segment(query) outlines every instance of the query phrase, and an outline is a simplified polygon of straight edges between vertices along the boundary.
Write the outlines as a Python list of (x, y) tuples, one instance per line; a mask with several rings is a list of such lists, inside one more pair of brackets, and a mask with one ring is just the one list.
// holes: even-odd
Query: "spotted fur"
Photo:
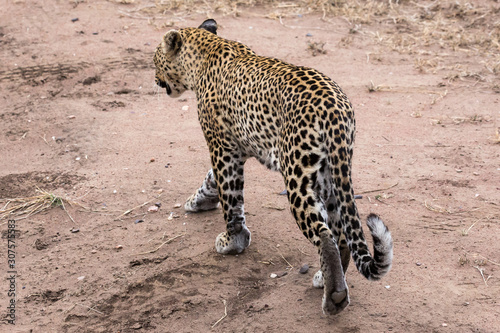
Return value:
[(156, 83), (172, 97), (180, 96), (185, 90), (193, 90), (197, 98), (199, 120), (210, 151), (212, 168), (196, 193), (187, 200), (185, 207), (189, 212), (216, 208), (220, 202), (227, 229), (216, 238), (216, 248), (219, 253), (239, 253), (249, 246), (251, 239), (244, 213), (244, 163), (253, 156), (270, 169), (280, 171), (283, 176), (292, 213), (302, 234), (318, 248), (321, 269), (314, 277), (315, 286), (324, 287), (323, 312), (336, 315), (350, 303), (344, 274), (351, 254), (359, 272), (371, 280), (378, 280), (390, 270), (392, 261), (392, 239), (389, 231), (380, 218), (372, 213), (366, 222), (373, 237), (375, 255), (371, 255), (365, 240), (354, 198), (351, 179), (351, 166), (355, 127), (354, 113), (350, 102), (338, 85), (325, 75), (311, 68), (295, 66), (276, 59), (258, 56), (243, 44), (216, 36), (217, 26), (215, 20), (207, 20), (198, 28), (186, 28), (167, 32), (155, 53)]

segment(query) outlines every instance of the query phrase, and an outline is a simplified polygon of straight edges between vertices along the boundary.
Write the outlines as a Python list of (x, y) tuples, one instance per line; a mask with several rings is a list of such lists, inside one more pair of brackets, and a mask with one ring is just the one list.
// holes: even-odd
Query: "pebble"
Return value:
[(79, 20), (79, 18), (74, 18), (70, 20), (73, 22), (75, 22)]
[(137, 219), (135, 222), (135, 224), (144, 222), (144, 220), (142, 219)]
[(159, 209), (159, 207), (155, 205), (152, 206), (151, 205), (148, 209), (148, 212), (157, 212)]
[(188, 105), (184, 105), (182, 108), (182, 111), (188, 111), (189, 110), (189, 106)]
[(131, 327), (132, 329), (137, 330), (141, 329), (143, 327), (141, 323), (137, 323), (135, 324)]
[(79, 281), (80, 281), (84, 279), (85, 277), (86, 276), (81, 276), (76, 279)]
[(76, 233), (80, 231), (78, 228), (73, 228), (69, 230), (71, 231), (69, 232)]
[(159, 208), (161, 207), (161, 202), (156, 202), (155, 205), (156, 206)]
[(387, 289), (390, 289), (391, 287), (392, 286), (388, 285), (384, 287)]
[(123, 246), (122, 245), (118, 245), (114, 248), (117, 250), (119, 250), (123, 249)]
[(288, 274), (289, 273), (285, 271), (283, 272), (275, 273), (271, 273), (270, 276), (270, 278), (274, 279), (275, 278), (280, 278)]
[(300, 268), (299, 273), (301, 274), (305, 274), (307, 273), (309, 269), (309, 265), (307, 264), (305, 264)]
[(174, 205), (174, 208), (179, 208), (183, 205), (179, 203), (178, 203)]

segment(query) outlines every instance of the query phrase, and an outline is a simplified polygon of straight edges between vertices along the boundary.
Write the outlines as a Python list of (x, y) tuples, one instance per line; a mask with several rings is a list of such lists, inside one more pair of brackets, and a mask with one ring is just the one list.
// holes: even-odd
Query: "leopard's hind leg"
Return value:
[[(292, 145), (287, 145), (286, 140), (293, 140), (293, 137), (285, 138), (283, 146), (282, 171), (287, 189), (288, 197), (292, 213), (300, 229), (306, 238), (318, 248), (321, 270), (321, 282), (324, 288), (323, 295), (322, 308), (324, 313), (332, 315), (341, 312), (349, 303), (349, 296), (341, 259), (341, 254), (337, 242), (340, 233), (338, 232), (335, 237), (328, 225), (329, 217), (326, 202), (332, 190), (332, 183), (328, 165), (328, 156), (323, 150), (312, 148), (308, 151), (298, 148), (288, 151)], [(297, 165), (294, 170), (285, 164), (292, 154), (295, 159), (301, 159), (302, 165)]]

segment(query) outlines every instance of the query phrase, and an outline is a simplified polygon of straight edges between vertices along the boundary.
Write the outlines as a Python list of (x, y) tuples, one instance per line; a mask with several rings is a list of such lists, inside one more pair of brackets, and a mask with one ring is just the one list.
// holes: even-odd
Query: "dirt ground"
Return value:
[[(350, 17), (347, 12), (336, 16), (283, 5), (281, 22), (274, 9), (258, 7), (228, 11), (189, 12), (186, 8), (162, 12), (154, 2), (137, 1), (127, 4), (110, 1), (4, 1), (0, 17), (0, 208), (8, 199), (33, 196), (38, 187), (80, 204), (56, 208), (16, 221), (15, 327), (8, 323), (7, 219), (1, 220), (0, 283), (1, 332), (13, 332), (399, 332), (498, 332), (500, 328), (500, 149), (497, 133), (500, 122), (500, 51), (498, 47), (498, 1), (450, 2), (437, 8), (403, 1), (398, 10), (415, 21), (375, 13), (373, 21)], [(200, 184), (210, 166), (208, 153), (198, 121), (194, 94), (188, 93), (174, 100), (154, 87), (153, 51), (164, 32), (173, 27), (197, 26), (209, 15), (220, 23), (219, 36), (245, 43), (260, 54), (319, 69), (340, 84), (355, 106), (357, 126), (353, 179), (362, 217), (371, 212), (379, 214), (390, 228), (394, 241), (393, 269), (381, 282), (366, 281), (351, 264), (347, 274), (352, 304), (333, 318), (321, 314), (321, 291), (312, 287), (311, 280), (320, 263), (314, 248), (300, 233), (289, 211), (281, 176), (250, 160), (246, 165), (246, 212), (253, 243), (242, 255), (228, 256), (216, 254), (214, 239), (225, 227), (220, 210), (187, 215), (180, 205)], [(468, 29), (454, 31), (453, 36), (438, 36), (443, 26), (424, 32), (417, 29), (437, 22), (439, 11), (445, 25), (462, 24)], [(305, 263), (311, 267), (305, 275), (298, 272)], [(162, 204), (158, 212), (147, 212), (156, 203)]]

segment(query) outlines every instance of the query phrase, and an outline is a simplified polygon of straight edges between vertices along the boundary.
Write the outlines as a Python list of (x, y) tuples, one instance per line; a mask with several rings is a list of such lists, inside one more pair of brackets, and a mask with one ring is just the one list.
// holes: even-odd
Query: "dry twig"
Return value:
[(142, 255), (147, 254), (154, 253), (160, 249), (160, 248), (166, 244), (167, 244), (180, 237), (186, 235), (184, 234), (180, 234), (176, 236), (169, 239), (161, 244), (156, 248), (152, 250), (136, 254), (131, 254), (134, 255)]
[(225, 308), (224, 311), (224, 315), (211, 326), (211, 328), (213, 328), (218, 324), (224, 319), (227, 317), (227, 304), (226, 300), (223, 299), (223, 303)]
[(397, 183), (388, 187), (384, 188), (377, 189), (364, 191), (356, 193), (359, 194), (364, 194), (376, 192), (387, 190), (392, 188), (398, 185), (399, 183), (398, 181)]
[(487, 278), (485, 278), (484, 273), (484, 269), (483, 269), (478, 266), (472, 266), (475, 268), (479, 271), (481, 275), (486, 286), (488, 286), (487, 283), (487, 281), (491, 278), (491, 274), (490, 276), (489, 274)]
[(133, 211), (137, 209), (145, 206), (153, 201), (158, 199), (161, 195), (160, 193), (156, 198), (150, 200), (128, 210), (127, 210), (113, 220), (116, 220), (114, 221), (121, 220), (121, 218), (129, 214)]
[(287, 263), (288, 267), (290, 267), (290, 269), (293, 269), (293, 265), (290, 264), (286, 259), (281, 252), (277, 246), (276, 248), (277, 250), (282, 259)]

